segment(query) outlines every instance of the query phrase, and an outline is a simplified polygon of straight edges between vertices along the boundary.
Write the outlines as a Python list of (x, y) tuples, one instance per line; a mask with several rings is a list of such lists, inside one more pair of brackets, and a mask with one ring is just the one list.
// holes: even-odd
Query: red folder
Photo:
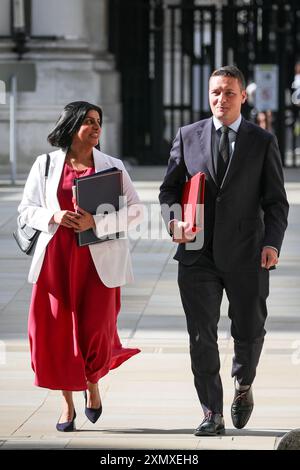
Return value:
[(205, 179), (205, 173), (201, 172), (198, 172), (185, 183), (183, 190), (181, 202), (182, 210), (182, 220), (189, 223), (192, 228), (192, 231), (195, 227), (204, 228), (204, 201)]

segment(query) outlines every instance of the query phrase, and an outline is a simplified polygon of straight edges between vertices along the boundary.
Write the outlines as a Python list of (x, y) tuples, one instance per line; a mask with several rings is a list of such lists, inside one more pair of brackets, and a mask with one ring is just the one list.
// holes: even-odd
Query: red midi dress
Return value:
[[(48, 245), (39, 278), (33, 287), (29, 315), (28, 326), (32, 368), (35, 373), (35, 385), (51, 389), (77, 391), (87, 389), (87, 381), (95, 383), (112, 369), (116, 368), (132, 356), (140, 352), (139, 349), (123, 348), (117, 332), (117, 318), (120, 308), (120, 287), (110, 288), (104, 285), (97, 274), (88, 246), (78, 247), (74, 230), (60, 226)], [(74, 177), (83, 176), (94, 173), (94, 167), (82, 172), (76, 171), (65, 163), (57, 194), (61, 210), (74, 210), (72, 199), (72, 188)]]

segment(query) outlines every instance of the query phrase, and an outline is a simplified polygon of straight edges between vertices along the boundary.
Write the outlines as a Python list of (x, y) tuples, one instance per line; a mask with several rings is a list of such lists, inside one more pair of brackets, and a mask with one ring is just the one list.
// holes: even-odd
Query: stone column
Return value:
[[(96, 54), (107, 53), (108, 45), (108, 26), (107, 22), (108, 16), (108, 0), (89, 0), (89, 7), (86, 11), (86, 25), (87, 31), (91, 46), (91, 48)], [(95, 18), (98, 18), (98, 21), (95, 21)]]
[(85, 22), (85, 8), (88, 7), (89, 1), (77, 0), (31, 0), (31, 8), (32, 12), (31, 21), (31, 30), (32, 36), (55, 36), (67, 39), (83, 39), (86, 37)]

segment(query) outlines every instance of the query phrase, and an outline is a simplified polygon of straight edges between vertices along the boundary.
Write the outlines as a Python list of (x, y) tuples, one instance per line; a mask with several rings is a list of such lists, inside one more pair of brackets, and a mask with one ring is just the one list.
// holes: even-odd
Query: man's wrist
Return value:
[(278, 256), (278, 249), (274, 247), (269, 245), (266, 245), (262, 248), (270, 248), (276, 251), (276, 252)]

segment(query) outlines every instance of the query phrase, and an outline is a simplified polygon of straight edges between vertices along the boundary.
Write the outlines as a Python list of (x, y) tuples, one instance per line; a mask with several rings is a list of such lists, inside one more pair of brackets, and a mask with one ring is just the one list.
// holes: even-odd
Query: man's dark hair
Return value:
[(226, 76), (234, 78), (236, 78), (238, 81), (242, 90), (245, 90), (246, 86), (246, 82), (243, 74), (237, 67), (233, 66), (224, 66), (215, 70), (211, 75), (211, 77), (216, 76)]
[(98, 112), (100, 119), (100, 128), (102, 125), (102, 110), (99, 106), (83, 101), (77, 101), (69, 103), (65, 106), (60, 116), (55, 125), (54, 129), (49, 134), (47, 139), (49, 143), (53, 146), (59, 147), (64, 149), (68, 149), (71, 145), (74, 134), (78, 131), (83, 122), (86, 115), (90, 110), (94, 110)]

